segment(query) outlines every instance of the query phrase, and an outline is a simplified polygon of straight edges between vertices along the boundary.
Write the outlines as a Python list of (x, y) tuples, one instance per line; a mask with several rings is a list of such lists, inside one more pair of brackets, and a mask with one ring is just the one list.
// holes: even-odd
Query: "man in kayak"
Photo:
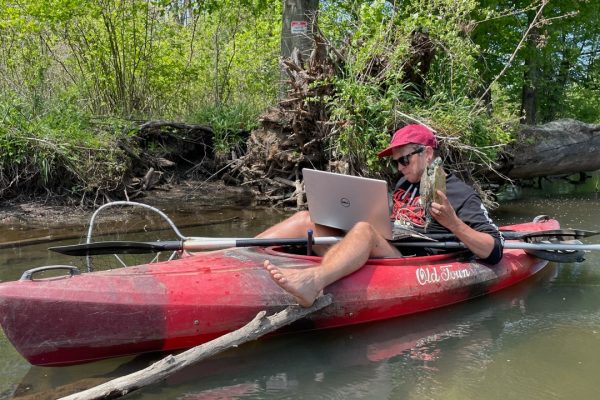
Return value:
[[(295, 269), (279, 268), (267, 261), (263, 264), (278, 285), (296, 297), (299, 304), (306, 307), (310, 306), (326, 286), (359, 269), (371, 258), (402, 257), (401, 251), (388, 241), (367, 222), (358, 222), (341, 241), (329, 248), (315, 248), (316, 252), (323, 255), (321, 266), (315, 268)], [(491, 220), (477, 193), (453, 174), (448, 174), (446, 180), (446, 194), (437, 190), (439, 202), (432, 202), (429, 211), (434, 220), (431, 226), (432, 230), (450, 232), (476, 256), (484, 262), (494, 264), (500, 261), (503, 251), (503, 239), (497, 227)], [(421, 125), (408, 125), (395, 132), (389, 146), (378, 154), (379, 158), (392, 156), (402, 177), (394, 190), (392, 218), (405, 224), (418, 228), (424, 226), (425, 212), (419, 201), (419, 182), (427, 166), (434, 160), (437, 140), (431, 130)], [(298, 237), (306, 234), (307, 229), (313, 229), (315, 236), (334, 236), (340, 234), (340, 230), (312, 223), (308, 212), (302, 211), (268, 229), (256, 237), (261, 238)]]

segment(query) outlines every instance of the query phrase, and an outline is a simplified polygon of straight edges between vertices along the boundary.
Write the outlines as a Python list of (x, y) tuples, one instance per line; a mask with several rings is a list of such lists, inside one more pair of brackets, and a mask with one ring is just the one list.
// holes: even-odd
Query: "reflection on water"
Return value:
[[(246, 344), (169, 377), (166, 382), (146, 388), (128, 397), (134, 399), (280, 399), (284, 398), (403, 399), (559, 399), (596, 398), (597, 362), (600, 354), (600, 254), (589, 253), (586, 262), (570, 265), (554, 264), (529, 281), (498, 294), (416, 316), (326, 331), (275, 337)], [(54, 398), (145, 367), (161, 355), (153, 355), (104, 361), (74, 367), (52, 368), (30, 367), (0, 334), (0, 398)], [(497, 221), (504, 224), (529, 220), (540, 213), (559, 217), (564, 226), (588, 229), (600, 228), (598, 200), (593, 196), (572, 199), (544, 199), (522, 200), (506, 204), (495, 213)], [(23, 269), (44, 264), (70, 262), (66, 257), (48, 254), (44, 245), (0, 251), (1, 279), (17, 279)], [(186, 229), (187, 236), (251, 236), (281, 217), (272, 213), (245, 210), (243, 219), (229, 223)], [(240, 210), (224, 210), (222, 215), (239, 214)], [(587, 242), (597, 242), (600, 238), (590, 237)]]
[(600, 215), (597, 214), (600, 209), (600, 194), (596, 193), (573, 196), (563, 196), (551, 198), (537, 197), (520, 199), (505, 203), (495, 210), (493, 214), (495, 219), (500, 223), (515, 223), (530, 219), (537, 215), (548, 215), (559, 220), (564, 228), (573, 228), (595, 230), (600, 229)]
[(600, 171), (596, 171), (591, 173), (579, 174), (579, 173), (566, 176), (542, 177), (534, 178), (527, 181), (523, 181), (520, 186), (512, 185), (505, 185), (497, 195), (502, 202), (524, 197), (528, 198), (535, 197), (542, 197), (555, 198), (559, 195), (586, 195), (592, 193), (598, 194), (600, 191)]

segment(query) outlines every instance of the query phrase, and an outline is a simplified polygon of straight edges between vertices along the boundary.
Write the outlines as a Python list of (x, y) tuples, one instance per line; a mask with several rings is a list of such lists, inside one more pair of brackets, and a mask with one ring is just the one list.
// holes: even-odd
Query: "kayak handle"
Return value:
[(39, 272), (51, 270), (69, 270), (70, 276), (79, 275), (81, 274), (80, 270), (76, 267), (67, 265), (52, 265), (48, 266), (44, 266), (31, 269), (24, 271), (19, 281), (29, 281), (33, 280), (33, 275)]

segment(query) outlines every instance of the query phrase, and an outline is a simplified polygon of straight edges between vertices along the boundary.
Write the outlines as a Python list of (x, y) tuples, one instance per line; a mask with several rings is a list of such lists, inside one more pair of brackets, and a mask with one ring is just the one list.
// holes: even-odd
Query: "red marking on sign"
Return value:
[(308, 22), (306, 21), (291, 21), (291, 33), (294, 34), (306, 34), (308, 30)]

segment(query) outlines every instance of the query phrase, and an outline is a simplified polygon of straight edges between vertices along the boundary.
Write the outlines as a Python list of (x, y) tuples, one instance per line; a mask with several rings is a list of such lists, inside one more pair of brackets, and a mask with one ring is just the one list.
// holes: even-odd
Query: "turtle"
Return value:
[(431, 202), (441, 203), (437, 191), (439, 190), (446, 194), (446, 176), (442, 166), (442, 161), (440, 157), (437, 157), (429, 164), (423, 173), (420, 182), (420, 202), (425, 214), (425, 222), (424, 229), (426, 233), (428, 227), (432, 220), (431, 211)]

